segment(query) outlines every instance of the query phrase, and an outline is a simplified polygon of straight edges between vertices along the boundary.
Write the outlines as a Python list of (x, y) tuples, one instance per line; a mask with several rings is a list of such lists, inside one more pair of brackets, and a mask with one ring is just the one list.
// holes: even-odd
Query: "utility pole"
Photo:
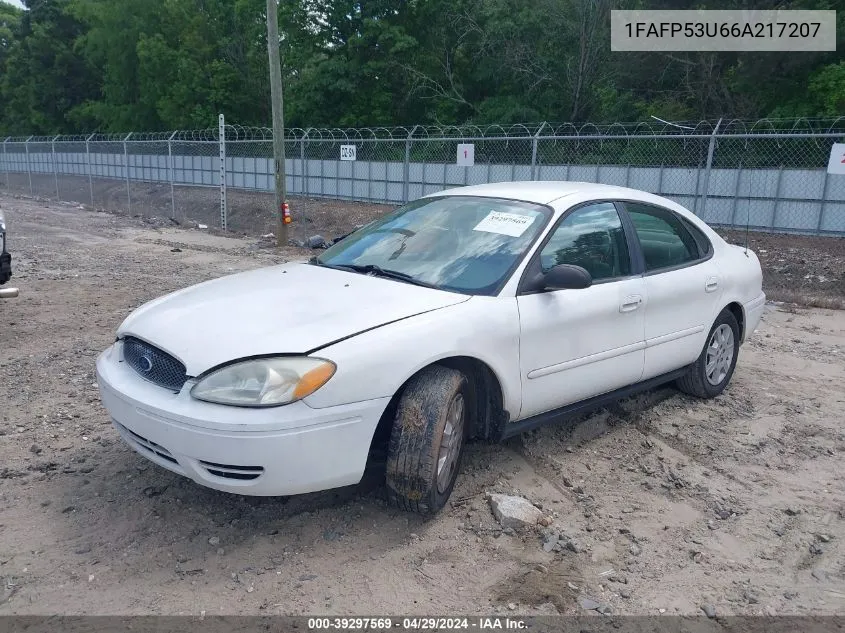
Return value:
[(266, 0), (269, 66), (271, 90), (273, 133), (273, 142), (275, 169), (275, 207), (277, 215), (276, 238), (278, 247), (286, 246), (288, 242), (288, 224), (291, 220), (286, 201), (285, 160), (284, 135), (283, 100), (279, 46), (277, 0)]

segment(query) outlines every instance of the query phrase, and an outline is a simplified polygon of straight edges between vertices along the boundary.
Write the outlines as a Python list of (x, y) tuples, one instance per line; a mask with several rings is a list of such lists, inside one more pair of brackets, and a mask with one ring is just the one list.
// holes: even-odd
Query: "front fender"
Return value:
[(391, 396), (412, 376), (421, 369), (442, 359), (459, 356), (474, 358), (486, 364), (496, 376), (502, 389), (503, 404), (505, 411), (518, 412), (521, 405), (521, 387), (519, 361), (519, 315), (515, 298), (473, 297), (468, 301), (425, 313), (378, 328), (315, 351), (313, 355), (332, 360), (338, 370), (325, 386), (304, 400), (311, 407), (320, 408)]

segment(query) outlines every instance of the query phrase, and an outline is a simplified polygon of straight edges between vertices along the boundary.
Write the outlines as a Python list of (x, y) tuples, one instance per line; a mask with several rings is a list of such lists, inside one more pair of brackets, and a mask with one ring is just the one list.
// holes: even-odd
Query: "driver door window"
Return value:
[(587, 270), (595, 282), (629, 276), (631, 269), (631, 263), (623, 226), (614, 204), (606, 202), (589, 205), (578, 209), (569, 214), (553, 231), (551, 237), (540, 253), (541, 266), (544, 272), (559, 264), (570, 264), (580, 266)]

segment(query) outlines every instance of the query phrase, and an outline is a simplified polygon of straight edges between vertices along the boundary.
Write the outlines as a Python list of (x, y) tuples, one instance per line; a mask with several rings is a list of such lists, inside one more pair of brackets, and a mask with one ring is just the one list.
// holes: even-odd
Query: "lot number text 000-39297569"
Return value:
[(836, 11), (774, 10), (741, 10), (711, 11), (700, 10), (656, 11), (647, 10), (611, 11), (611, 50), (617, 51), (836, 51)]

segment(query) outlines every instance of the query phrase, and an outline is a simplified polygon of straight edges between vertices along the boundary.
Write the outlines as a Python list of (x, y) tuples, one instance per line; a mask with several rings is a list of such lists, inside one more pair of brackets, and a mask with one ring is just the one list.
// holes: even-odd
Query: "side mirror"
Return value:
[(589, 272), (582, 267), (568, 264), (558, 264), (544, 273), (540, 284), (544, 290), (579, 289), (589, 288), (592, 284), (592, 278)]

